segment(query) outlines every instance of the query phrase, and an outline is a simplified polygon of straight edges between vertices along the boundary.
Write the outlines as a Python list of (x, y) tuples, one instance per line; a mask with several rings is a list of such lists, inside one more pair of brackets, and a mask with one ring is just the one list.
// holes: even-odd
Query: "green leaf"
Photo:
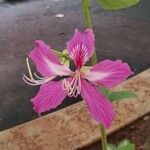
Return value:
[(135, 5), (141, 1), (139, 0), (98, 0), (99, 3), (102, 7), (103, 8), (107, 10), (116, 10), (125, 8)]
[(130, 91), (115, 91), (117, 92), (113, 92), (109, 95), (109, 99), (112, 101), (116, 101), (121, 100), (128, 98), (137, 98), (137, 96), (134, 92)]
[(117, 147), (115, 145), (111, 144), (107, 144), (107, 150), (117, 150)]
[(117, 150), (135, 150), (135, 145), (134, 144), (129, 142), (128, 140), (125, 140), (121, 142), (118, 146)]
[(99, 88), (102, 93), (109, 98), (110, 94), (109, 90), (102, 86), (99, 87)]
[(135, 150), (135, 145), (134, 144), (129, 142), (128, 140), (125, 140), (121, 142), (120, 143), (118, 146), (116, 146), (112, 144), (107, 144), (107, 149), (110, 150)]

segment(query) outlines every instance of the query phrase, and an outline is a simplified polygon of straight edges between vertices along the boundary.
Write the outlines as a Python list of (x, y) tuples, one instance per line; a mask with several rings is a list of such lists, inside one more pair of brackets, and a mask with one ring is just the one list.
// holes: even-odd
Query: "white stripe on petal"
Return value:
[(84, 77), (88, 80), (92, 82), (103, 79), (111, 75), (113, 73), (109, 72), (100, 72), (90, 71), (86, 73), (85, 73)]
[(50, 69), (53, 73), (57, 75), (62, 76), (70, 75), (72, 72), (69, 68), (63, 65), (50, 62), (50, 61), (45, 58), (44, 58)]

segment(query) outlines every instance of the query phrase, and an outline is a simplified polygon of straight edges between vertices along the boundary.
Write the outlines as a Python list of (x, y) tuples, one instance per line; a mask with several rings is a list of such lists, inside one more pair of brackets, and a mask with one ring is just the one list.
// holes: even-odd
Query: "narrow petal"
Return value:
[(40, 89), (37, 95), (31, 100), (33, 104), (35, 111), (39, 113), (39, 114), (43, 112), (47, 111), (56, 107), (61, 104), (61, 102), (65, 99), (66, 95), (65, 91), (63, 90), (62, 89), (62, 81), (55, 82), (51, 81), (51, 82), (43, 84), (44, 85), (41, 85)]
[(76, 30), (74, 35), (72, 39), (67, 43), (67, 48), (69, 56), (72, 58), (75, 63), (75, 64), (77, 68), (81, 68), (89, 59), (93, 54), (94, 52), (95, 47), (94, 46), (94, 40), (95, 42), (94, 34), (92, 30), (93, 29), (87, 29), (82, 33), (77, 30)]
[(69, 75), (71, 71), (70, 70), (70, 69), (66, 67), (61, 64), (58, 58), (55, 54), (54, 51), (49, 47), (51, 46), (46, 45), (43, 41), (37, 40), (35, 43), (36, 47), (30, 52), (29, 56), (33, 61), (36, 65), (37, 69), (44, 77), (48, 77), (56, 75)]
[(129, 76), (133, 74), (133, 71), (132, 73), (131, 69), (127, 63), (124, 63), (120, 60), (113, 61), (109, 60), (105, 60), (97, 64), (90, 69), (90, 71), (85, 74), (85, 78), (92, 82), (96, 84), (104, 85), (105, 87), (110, 88), (116, 85), (121, 83), (126, 80)]
[(89, 111), (93, 119), (100, 123), (101, 123), (107, 128), (109, 128), (112, 122), (114, 117), (114, 113), (111, 102), (107, 100), (106, 96), (103, 95), (95, 86), (83, 79), (82, 82), (82, 86), (81, 95), (83, 99), (84, 100), (86, 101)]

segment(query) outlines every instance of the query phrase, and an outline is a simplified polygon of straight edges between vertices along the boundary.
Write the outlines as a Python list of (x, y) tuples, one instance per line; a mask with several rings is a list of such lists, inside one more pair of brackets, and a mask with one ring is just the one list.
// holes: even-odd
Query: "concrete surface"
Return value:
[[(84, 27), (83, 20), (80, 8), (80, 1), (68, 0), (36, 0), (32, 1), (11, 3), (5, 2), (0, 3), (0, 85), (0, 130), (2, 130), (16, 125), (33, 119), (37, 117), (37, 114), (32, 110), (32, 106), (30, 99), (38, 92), (38, 87), (31, 87), (25, 84), (22, 80), (22, 74), (27, 72), (25, 60), (29, 51), (33, 46), (33, 42), (37, 39), (41, 39), (50, 44), (53, 48), (60, 49), (65, 48), (65, 43), (72, 37), (73, 33), (76, 28), (83, 30)], [(95, 0), (93, 3), (93, 12), (94, 28), (96, 36), (96, 42), (97, 52), (99, 60), (107, 58), (115, 59), (118, 58), (128, 62), (132, 67), (135, 73), (139, 73), (150, 66), (150, 8), (150, 0), (143, 0), (139, 5), (127, 10), (112, 12), (107, 12), (100, 9)], [(76, 102), (74, 98), (73, 100), (66, 100), (58, 109)], [(56, 18), (55, 15), (59, 13), (65, 14), (63, 18)]]

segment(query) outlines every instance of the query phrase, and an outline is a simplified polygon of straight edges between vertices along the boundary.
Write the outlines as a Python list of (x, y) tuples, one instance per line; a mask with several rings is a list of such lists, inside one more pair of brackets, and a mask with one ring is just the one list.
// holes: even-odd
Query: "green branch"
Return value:
[[(82, 10), (85, 22), (86, 28), (92, 28), (93, 27), (92, 22), (91, 7), (91, 1), (89, 0), (81, 0)], [(95, 52), (92, 57), (91, 60), (92, 65), (96, 64), (97, 61), (96, 52)]]

